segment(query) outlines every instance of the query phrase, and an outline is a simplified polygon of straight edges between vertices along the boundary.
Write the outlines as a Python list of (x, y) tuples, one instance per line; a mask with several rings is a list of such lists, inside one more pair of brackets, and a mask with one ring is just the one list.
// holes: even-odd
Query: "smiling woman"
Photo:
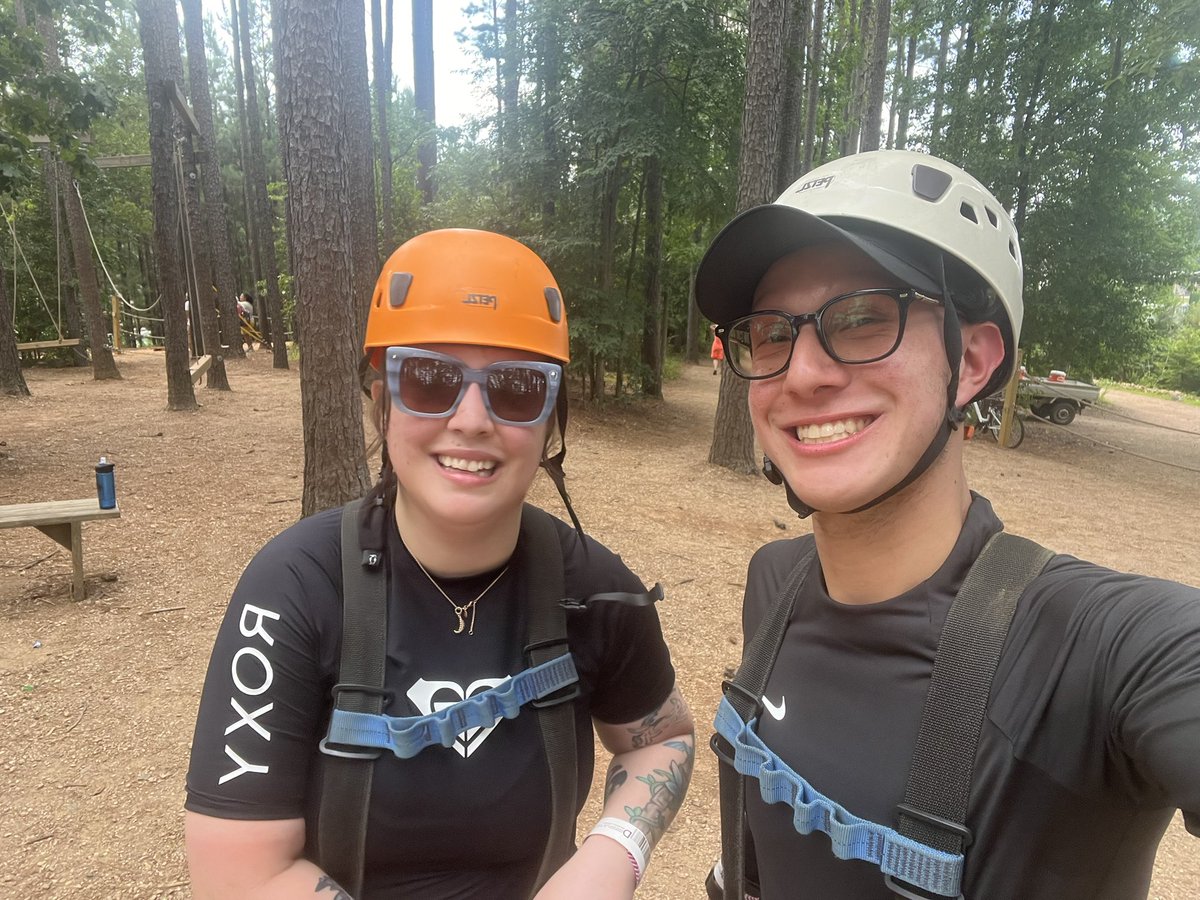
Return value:
[[(354, 897), (566, 898), (599, 884), (610, 898), (631, 897), (655, 845), (679, 809), (692, 772), (695, 735), (653, 607), (662, 590), (648, 591), (614, 554), (581, 532), (562, 481), (568, 403), (561, 383), (569, 355), (566, 308), (552, 273), (532, 250), (498, 233), (453, 229), (424, 233), (401, 246), (385, 264), (372, 298), (363, 350), (383, 459), (379, 481), (361, 503), (309, 517), (285, 531), (256, 555), (240, 580), (216, 643), (197, 722), (188, 781), (187, 845), (195, 897), (237, 897), (263, 889), (300, 895), (345, 889)], [(575, 853), (575, 820), (592, 778), (593, 729), (613, 755), (601, 821)], [(577, 527), (573, 528), (524, 502), (540, 465), (551, 474)], [(360, 625), (367, 584), (376, 584), (380, 606)]]

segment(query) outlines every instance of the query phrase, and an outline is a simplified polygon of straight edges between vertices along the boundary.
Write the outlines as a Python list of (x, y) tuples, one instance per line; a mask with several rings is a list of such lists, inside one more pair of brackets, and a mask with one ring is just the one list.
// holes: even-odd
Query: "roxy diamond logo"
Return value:
[[(511, 679), (509, 675), (502, 678), (480, 679), (472, 682), (465, 690), (455, 682), (418, 679), (407, 692), (408, 699), (425, 715), (432, 714), (483, 691), (500, 686)], [(464, 758), (469, 757), (493, 731), (496, 725), (488, 727), (478, 727), (466, 730), (458, 735), (452, 747)]]

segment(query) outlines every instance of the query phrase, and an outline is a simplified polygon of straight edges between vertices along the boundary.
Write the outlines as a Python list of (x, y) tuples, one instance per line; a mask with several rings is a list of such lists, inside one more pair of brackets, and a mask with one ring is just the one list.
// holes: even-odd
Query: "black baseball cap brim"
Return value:
[(892, 229), (866, 221), (851, 219), (827, 220), (793, 207), (780, 204), (767, 204), (752, 208), (736, 217), (721, 230), (704, 255), (697, 272), (695, 288), (697, 304), (703, 314), (716, 323), (727, 323), (751, 311), (757, 286), (770, 267), (781, 258), (801, 248), (818, 244), (841, 243), (854, 247), (907, 286), (926, 294), (940, 297), (943, 291), (935, 252)]

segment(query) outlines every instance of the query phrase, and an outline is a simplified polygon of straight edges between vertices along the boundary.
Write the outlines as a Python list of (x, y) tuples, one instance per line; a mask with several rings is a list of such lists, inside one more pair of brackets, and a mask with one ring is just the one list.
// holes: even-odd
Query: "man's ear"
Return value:
[(370, 395), (373, 403), (378, 403), (380, 398), (380, 393), (385, 387), (383, 378), (376, 378), (370, 385)]
[(962, 327), (962, 350), (956, 404), (961, 408), (984, 389), (995, 370), (1002, 365), (1004, 358), (1004, 342), (1002, 333), (997, 323), (986, 321), (978, 323), (964, 323)]

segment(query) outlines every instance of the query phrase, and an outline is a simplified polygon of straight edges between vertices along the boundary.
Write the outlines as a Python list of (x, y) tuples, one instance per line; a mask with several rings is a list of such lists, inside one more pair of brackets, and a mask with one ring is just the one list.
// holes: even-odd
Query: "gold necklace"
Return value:
[(468, 603), (460, 605), (454, 602), (414, 555), (413, 558), (415, 562), (433, 585), (452, 607), (458, 618), (458, 626), (454, 629), (453, 634), (461, 634), (467, 627), (467, 614), (471, 615), (468, 635), (473, 635), (475, 616), (475, 607), (479, 600), (483, 598), (508, 570), (508, 564), (504, 567), (496, 577), (481, 593)]

